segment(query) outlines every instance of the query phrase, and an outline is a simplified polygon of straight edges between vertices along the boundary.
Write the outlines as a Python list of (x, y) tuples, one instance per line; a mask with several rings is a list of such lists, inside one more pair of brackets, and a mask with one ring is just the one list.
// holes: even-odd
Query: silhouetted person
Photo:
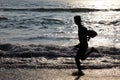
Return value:
[[(88, 57), (90, 53), (94, 51), (94, 48), (90, 49), (92, 50), (87, 53), (88, 45), (88, 41), (89, 41), (91, 37), (94, 37), (90, 35), (87, 34), (89, 34), (89, 30), (87, 30), (87, 28), (83, 26), (81, 22), (82, 22), (81, 19), (81, 17), (79, 16), (75, 16), (74, 19), (75, 24), (78, 26), (78, 38), (80, 43), (74, 47), (77, 48), (78, 48), (75, 58), (76, 64), (78, 69), (78, 73), (76, 74), (80, 75), (84, 75), (84, 74), (81, 70), (81, 64), (80, 59), (83, 60), (84, 60)], [(93, 33), (96, 33), (96, 34), (93, 35), (95, 36), (98, 34), (95, 32)]]

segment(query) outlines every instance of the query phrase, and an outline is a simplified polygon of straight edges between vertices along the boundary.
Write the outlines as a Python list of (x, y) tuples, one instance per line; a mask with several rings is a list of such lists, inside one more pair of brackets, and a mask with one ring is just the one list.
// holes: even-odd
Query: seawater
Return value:
[(98, 37), (93, 38), (89, 41), (90, 46), (98, 47), (99, 46), (116, 47), (120, 47), (120, 21), (120, 13), (119, 8), (117, 5), (117, 9), (102, 9), (92, 8), (92, 5), (89, 5), (80, 3), (80, 6), (75, 6), (79, 4), (72, 4), (67, 0), (68, 1), (54, 0), (10, 0), (12, 1), (6, 0), (0, 0), (0, 18), (3, 17), (7, 18), (7, 20), (0, 20), (0, 43), (10, 43), (29, 44), (50, 44), (64, 46), (70, 46), (78, 44), (78, 37), (77, 32), (78, 28), (77, 27), (74, 23), (73, 18), (75, 15), (79, 15), (82, 17), (83, 25), (89, 29), (93, 29), (94, 30), (98, 33)]

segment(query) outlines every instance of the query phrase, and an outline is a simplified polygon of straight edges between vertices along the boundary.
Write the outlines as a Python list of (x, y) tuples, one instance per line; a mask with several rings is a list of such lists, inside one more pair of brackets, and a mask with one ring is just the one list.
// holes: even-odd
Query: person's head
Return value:
[(78, 14), (77, 16), (74, 16), (74, 21), (76, 25), (81, 25), (81, 18)]

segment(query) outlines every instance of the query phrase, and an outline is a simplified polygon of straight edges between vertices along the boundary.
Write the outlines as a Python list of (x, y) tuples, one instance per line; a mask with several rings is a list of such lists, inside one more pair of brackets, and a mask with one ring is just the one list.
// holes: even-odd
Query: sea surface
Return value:
[[(73, 18), (75, 15), (79, 15), (82, 17), (83, 25), (89, 29), (93, 29), (94, 30), (98, 33), (98, 37), (93, 38), (89, 41), (90, 46), (103, 46), (120, 47), (120, 5), (117, 4), (120, 2), (114, 2), (110, 4), (106, 5), (102, 3), (105, 3), (103, 2), (99, 3), (100, 1), (98, 0), (96, 2), (98, 1), (99, 4), (95, 4), (95, 1), (96, 0), (73, 0), (75, 1), (69, 0), (65, 0), (67, 1), (61, 0), (10, 0), (12, 1), (6, 0), (0, 0), (0, 43), (12, 43), (17, 44), (15, 43), (24, 44), (50, 44), (64, 46), (70, 46), (75, 45), (79, 42), (77, 32), (78, 28), (77, 27), (74, 23)], [(4, 18), (6, 19), (1, 19)]]
[(89, 45), (90, 47), (94, 47), (100, 52), (98, 53), (91, 53), (87, 60), (83, 61), (82, 60), (82, 65), (86, 67), (84, 68), (95, 69), (116, 68), (116, 67), (120, 68), (120, 1), (118, 0), (84, 0), (0, 0), (0, 68), (4, 70), (3, 68), (40, 68), (65, 69), (76, 68), (74, 57), (76, 54), (77, 49), (76, 51), (73, 46), (79, 43), (78, 38), (78, 32), (77, 34), (78, 29), (76, 25), (74, 23), (73, 17), (76, 15), (80, 15), (82, 19), (82, 24), (89, 30), (94, 30), (98, 33), (97, 37), (93, 38), (89, 41)]

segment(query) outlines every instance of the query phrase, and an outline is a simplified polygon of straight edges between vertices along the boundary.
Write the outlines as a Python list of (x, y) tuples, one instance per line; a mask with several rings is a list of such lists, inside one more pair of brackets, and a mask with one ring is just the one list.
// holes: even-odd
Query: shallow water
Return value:
[[(35, 44), (27, 45), (20, 45), (4, 44), (0, 44), (0, 68), (28, 68), (32, 69), (35, 68), (42, 69), (40, 68), (61, 69), (76, 69), (75, 62), (74, 58), (76, 54), (76, 50), (72, 48), (74, 47), (73, 46), (69, 47), (58, 46), (52, 45), (33, 45)], [(91, 53), (89, 57), (86, 60), (82, 61), (83, 70), (84, 69), (104, 69), (120, 67), (120, 49), (118, 48), (110, 47), (112, 48), (106, 47), (99, 47), (96, 49), (100, 52), (98, 53), (94, 53), (96, 52)]]

